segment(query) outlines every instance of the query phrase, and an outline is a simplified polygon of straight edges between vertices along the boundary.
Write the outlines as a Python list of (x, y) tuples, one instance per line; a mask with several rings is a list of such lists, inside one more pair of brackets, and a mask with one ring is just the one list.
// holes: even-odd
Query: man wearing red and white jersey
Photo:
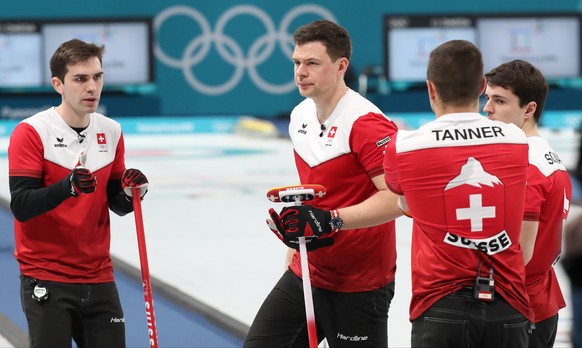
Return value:
[(124, 143), (120, 124), (96, 112), (103, 85), (102, 59), (104, 47), (74, 39), (60, 45), (51, 58), (52, 85), (61, 96), (61, 104), (26, 119), (17, 125), (11, 135), (8, 152), (11, 199), (10, 205), (15, 218), (14, 224), (16, 248), (14, 254), (20, 266), (22, 306), (28, 322), (30, 347), (70, 347), (73, 339), (79, 347), (125, 347), (124, 317), (114, 279), (112, 263), (109, 252), (110, 242), (110, 224), (109, 209), (122, 216), (134, 210), (129, 196), (132, 188), (139, 187), (141, 196), (147, 191), (147, 178), (137, 169), (126, 169), (124, 161)]
[(535, 327), (530, 338), (529, 347), (553, 347), (557, 333), (558, 311), (566, 305), (553, 267), (561, 253), (563, 223), (569, 212), (572, 190), (569, 174), (558, 155), (546, 140), (539, 135), (538, 127), (549, 87), (541, 71), (528, 62), (521, 60), (515, 60), (500, 65), (485, 75), (488, 81), (485, 95), (488, 101), (483, 110), (490, 119), (511, 123), (521, 128), (527, 137), (529, 145), (529, 166), (525, 206), (520, 241), (526, 265), (526, 284), (531, 306), (535, 316)]
[(410, 308), (413, 347), (527, 347), (527, 330), (533, 318), (525, 290), (523, 257), (519, 244), (519, 236), (524, 204), (528, 161), (526, 137), (518, 127), (498, 121), (491, 121), (479, 114), (479, 98), (485, 87), (482, 56), (478, 48), (467, 40), (451, 40), (431, 51), (427, 72), (428, 97), (437, 119), (413, 131), (399, 131), (395, 139), (387, 144), (384, 166), (387, 184), (392, 191), (400, 195), (399, 206), (413, 217), (412, 256), (412, 296)]
[[(396, 265), (396, 248), (393, 218), (402, 215), (396, 204), (396, 196), (387, 189), (383, 175), (383, 150), (398, 128), (376, 106), (346, 86), (344, 78), (351, 54), (351, 43), (346, 29), (330, 21), (315, 21), (298, 29), (294, 36), (296, 45), (293, 55), (296, 82), (302, 96), (306, 97), (291, 113), (289, 132), (294, 148), (295, 160), (301, 183), (323, 185), (328, 191), (324, 197), (315, 199), (312, 204), (317, 207), (305, 206), (284, 208), (280, 216), (271, 210), (272, 219), (278, 222), (279, 230), (274, 232), (291, 248), (298, 247), (288, 228), (291, 224), (299, 224), (312, 216), (325, 234), (342, 229), (325, 238), (311, 238), (308, 244), (309, 263), (318, 340), (326, 338), (331, 347), (387, 347), (387, 314), (394, 291), (394, 280)], [(309, 347), (299, 253), (290, 248), (290, 266), (260, 308), (245, 341), (245, 347)]]

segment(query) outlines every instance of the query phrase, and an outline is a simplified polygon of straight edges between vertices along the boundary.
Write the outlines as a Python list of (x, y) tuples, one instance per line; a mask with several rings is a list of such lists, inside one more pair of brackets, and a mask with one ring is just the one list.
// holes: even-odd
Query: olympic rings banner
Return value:
[[(155, 92), (142, 98), (157, 98), (159, 102), (151, 101), (140, 103), (135, 96), (127, 99), (126, 112), (120, 108), (120, 116), (141, 114), (148, 115), (247, 115), (271, 117), (287, 113), (302, 99), (297, 91), (293, 81), (293, 65), (290, 58), (294, 47), (292, 40), (293, 32), (300, 26), (317, 19), (330, 19), (346, 27), (351, 35), (354, 49), (351, 64), (357, 75), (366, 67), (382, 65), (383, 53), (382, 16), (392, 13), (453, 13), (488, 12), (493, 8), (502, 8), (507, 12), (518, 12), (523, 9), (523, 0), (491, 0), (487, 3), (451, 0), (376, 1), (330, 0), (313, 1), (289, 0), (268, 1), (260, 0), (181, 1), (177, 0), (152, 1), (134, 0), (101, 0), (98, 6), (71, 6), (71, 0), (29, 0), (24, 1), (3, 1), (0, 20), (68, 19), (131, 18), (151, 18), (155, 43), (152, 41), (155, 76)], [(556, 3), (543, 0), (530, 0), (527, 5), (530, 11), (554, 11), (573, 12), (580, 11), (578, 0), (562, 0)], [(33, 107), (43, 103), (32, 95), (25, 100)], [(1, 106), (11, 106), (10, 102), (2, 97), (0, 101)], [(108, 103), (105, 95), (101, 104)], [(148, 114), (146, 108), (152, 109)], [(19, 104), (19, 108), (27, 107)]]
[[(288, 11), (280, 21), (278, 27), (269, 14), (259, 7), (251, 5), (238, 5), (228, 9), (222, 13), (213, 28), (201, 12), (193, 8), (185, 6), (176, 6), (168, 8), (156, 16), (154, 23), (155, 30), (159, 32), (163, 25), (169, 25), (174, 18), (180, 16), (186, 16), (198, 26), (201, 32), (191, 38), (179, 57), (172, 57), (164, 51), (163, 46), (170, 43), (157, 40), (155, 48), (156, 58), (168, 67), (180, 70), (188, 83), (194, 90), (207, 95), (221, 95), (229, 92), (239, 85), (245, 72), (255, 87), (269, 94), (286, 94), (295, 89), (293, 78), (289, 78), (279, 83), (269, 81), (261, 75), (258, 68), (274, 56), (275, 49), (280, 49), (284, 56), (291, 58), (293, 50), (293, 39), (292, 35), (294, 28), (290, 28), (293, 20), (304, 14), (311, 14), (334, 21), (338, 21), (329, 10), (317, 5), (299, 5)], [(231, 76), (225, 82), (212, 85), (201, 81), (194, 70), (205, 59), (209, 58), (212, 47), (216, 49), (219, 61), (213, 60), (216, 69), (221, 69), (220, 63), (225, 63), (231, 67), (233, 71)], [(265, 32), (251, 38), (252, 42), (246, 50), (240, 44), (241, 38), (238, 39), (225, 32), (227, 26), (243, 15), (263, 26)], [(253, 23), (244, 24), (249, 26)]]
[[(154, 30), (156, 34), (154, 53), (158, 66), (159, 80), (172, 75), (178, 85), (186, 84), (190, 95), (175, 103), (184, 103), (193, 102), (192, 108), (196, 109), (210, 102), (207, 113), (219, 107), (232, 106), (231, 114), (261, 114), (269, 116), (290, 111), (294, 104), (300, 101), (293, 78), (293, 68), (291, 57), (294, 48), (293, 33), (297, 27), (316, 19), (328, 19), (338, 23), (338, 19), (330, 9), (316, 4), (299, 4), (284, 10), (280, 15), (256, 5), (241, 4), (226, 7), (215, 16), (211, 16), (200, 8), (183, 5), (169, 6), (154, 17)], [(219, 113), (229, 113), (223, 109)]]

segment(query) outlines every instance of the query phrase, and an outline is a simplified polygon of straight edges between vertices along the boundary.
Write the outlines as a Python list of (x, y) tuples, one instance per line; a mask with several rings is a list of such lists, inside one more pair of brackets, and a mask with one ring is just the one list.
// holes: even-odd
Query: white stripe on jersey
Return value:
[(544, 176), (548, 177), (557, 170), (566, 171), (566, 168), (559, 158), (557, 154), (545, 138), (537, 136), (527, 137), (529, 145), (529, 162), (537, 167)]
[(489, 120), (480, 114), (476, 113), (455, 113), (441, 116), (435, 120), (424, 125), (413, 131), (407, 131), (399, 130), (396, 145), (396, 152), (401, 153), (421, 149), (477, 145), (506, 143), (517, 144), (526, 144), (527, 140), (523, 131), (513, 124), (507, 124), (500, 121)]
[(81, 152), (87, 153), (86, 167), (93, 171), (101, 169), (114, 161), (115, 153), (121, 134), (121, 128), (119, 123), (100, 114), (96, 113), (91, 113), (89, 126), (82, 133), (87, 135), (82, 140), (74, 129), (68, 126), (53, 107), (22, 121), (32, 126), (36, 131), (40, 138), (44, 148), (44, 159), (58, 165), (72, 170), (77, 164)]
[(372, 113), (383, 114), (379, 108), (350, 88), (340, 100), (332, 113), (324, 124), (325, 130), (320, 137), (322, 131), (317, 117), (316, 106), (312, 99), (307, 98), (295, 107), (290, 115), (289, 133), (294, 145), (294, 150), (311, 168), (329, 160), (351, 152), (349, 143), (351, 130), (354, 123), (359, 117)]

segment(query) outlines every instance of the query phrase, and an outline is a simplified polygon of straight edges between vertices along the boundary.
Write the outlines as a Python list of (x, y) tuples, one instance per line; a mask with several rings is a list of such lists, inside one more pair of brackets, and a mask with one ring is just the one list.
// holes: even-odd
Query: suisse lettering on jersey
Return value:
[(436, 138), (436, 141), (445, 141), (450, 140), (454, 141), (459, 140), (465, 140), (478, 139), (498, 137), (500, 136), (505, 137), (502, 130), (500, 126), (483, 126), (483, 127), (460, 129), (455, 129), (433, 130), (432, 131)]
[(512, 245), (512, 241), (506, 231), (502, 231), (499, 233), (489, 238), (483, 239), (477, 239), (460, 237), (454, 234), (447, 232), (443, 241), (448, 244), (458, 247), (484, 251), (490, 256), (508, 249)]

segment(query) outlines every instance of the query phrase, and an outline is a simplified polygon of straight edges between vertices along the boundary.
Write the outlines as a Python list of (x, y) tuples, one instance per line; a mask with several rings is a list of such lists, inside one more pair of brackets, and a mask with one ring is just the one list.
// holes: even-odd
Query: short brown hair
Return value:
[(478, 99), (482, 91), (483, 77), (483, 60), (481, 52), (473, 43), (465, 40), (450, 40), (440, 45), (433, 50), (430, 55), (427, 70), (427, 79), (433, 83), (441, 100), (445, 105), (460, 106), (466, 105)]
[(50, 61), (51, 77), (57, 77), (64, 83), (64, 78), (68, 70), (67, 65), (74, 64), (85, 61), (93, 57), (97, 57), (101, 64), (105, 48), (103, 45), (99, 45), (88, 43), (78, 39), (72, 39), (61, 44), (55, 51)]
[(541, 117), (545, 103), (549, 88), (548, 84), (541, 71), (530, 63), (522, 60), (514, 60), (509, 62), (504, 63), (493, 69), (489, 73), (485, 74), (486, 79), (489, 84), (511, 90), (519, 99), (519, 106), (523, 107), (528, 103), (532, 101), (536, 102), (537, 106), (534, 115), (534, 121), (538, 124)]
[(300, 27), (294, 32), (294, 41), (296, 45), (301, 45), (312, 42), (321, 42), (326, 48), (328, 54), (333, 62), (339, 58), (344, 57), (349, 60), (351, 58), (352, 50), (351, 40), (349, 34), (345, 28), (329, 20), (318, 20)]

